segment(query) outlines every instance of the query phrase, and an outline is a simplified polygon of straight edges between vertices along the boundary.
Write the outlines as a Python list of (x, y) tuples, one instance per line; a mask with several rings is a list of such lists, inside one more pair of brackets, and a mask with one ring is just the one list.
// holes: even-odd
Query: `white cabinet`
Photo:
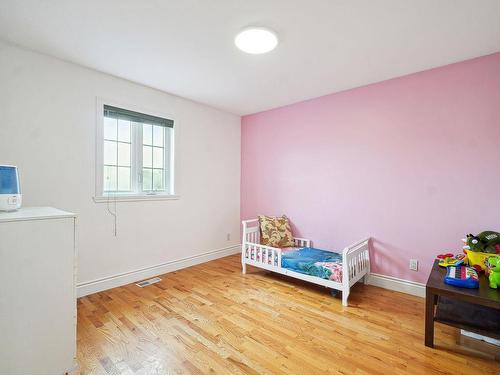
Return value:
[(57, 375), (72, 371), (75, 366), (76, 344), (75, 238), (75, 224), (76, 218), (74, 214), (48, 207), (36, 207), (32, 208), (22, 208), (16, 212), (0, 213), (0, 375)]

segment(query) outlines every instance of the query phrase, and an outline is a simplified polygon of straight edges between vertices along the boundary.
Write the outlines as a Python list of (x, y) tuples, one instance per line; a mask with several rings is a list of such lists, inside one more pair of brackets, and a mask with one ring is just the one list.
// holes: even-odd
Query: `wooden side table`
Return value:
[(438, 261), (436, 260), (431, 271), (426, 285), (425, 338), (425, 345), (429, 347), (434, 347), (434, 322), (436, 321), (485, 336), (500, 339), (500, 290), (496, 290), (489, 287), (488, 280), (484, 274), (479, 276), (480, 286), (478, 289), (473, 289), (461, 288), (445, 284), (443, 280), (446, 274), (446, 269), (438, 266)]

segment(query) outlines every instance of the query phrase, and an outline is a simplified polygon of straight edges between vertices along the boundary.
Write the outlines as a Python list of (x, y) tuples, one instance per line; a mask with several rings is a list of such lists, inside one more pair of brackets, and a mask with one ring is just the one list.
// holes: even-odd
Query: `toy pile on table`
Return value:
[(462, 241), (466, 244), (463, 247), (464, 254), (459, 254), (455, 255), (451, 253), (442, 254), (437, 256), (439, 260), (439, 266), (447, 268), (447, 273), (443, 281), (450, 285), (467, 288), (479, 288), (479, 280), (478, 273), (484, 271), (489, 278), (489, 284), (491, 288), (497, 289), (500, 285), (500, 233), (492, 231), (485, 231), (480, 233), (476, 236), (469, 234)]

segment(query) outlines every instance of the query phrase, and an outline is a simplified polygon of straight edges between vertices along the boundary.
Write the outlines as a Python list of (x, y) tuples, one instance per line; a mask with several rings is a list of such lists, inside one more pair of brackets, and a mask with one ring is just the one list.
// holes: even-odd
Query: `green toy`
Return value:
[(477, 252), (491, 253), (493, 254), (500, 253), (500, 233), (492, 231), (484, 231), (475, 236), (468, 233), (466, 241), (467, 245), (465, 248), (472, 251)]
[(489, 275), (489, 286), (492, 288), (497, 289), (500, 284), (500, 256), (493, 256), (488, 258), (487, 263), (490, 272)]

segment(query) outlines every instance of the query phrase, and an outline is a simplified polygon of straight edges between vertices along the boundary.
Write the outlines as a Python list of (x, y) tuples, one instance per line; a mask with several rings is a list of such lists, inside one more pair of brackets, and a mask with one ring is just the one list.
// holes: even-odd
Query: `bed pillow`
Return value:
[(288, 218), (284, 215), (280, 217), (275, 217), (260, 215), (258, 216), (261, 234), (261, 244), (263, 245), (280, 248), (285, 247), (293, 247), (295, 245)]

